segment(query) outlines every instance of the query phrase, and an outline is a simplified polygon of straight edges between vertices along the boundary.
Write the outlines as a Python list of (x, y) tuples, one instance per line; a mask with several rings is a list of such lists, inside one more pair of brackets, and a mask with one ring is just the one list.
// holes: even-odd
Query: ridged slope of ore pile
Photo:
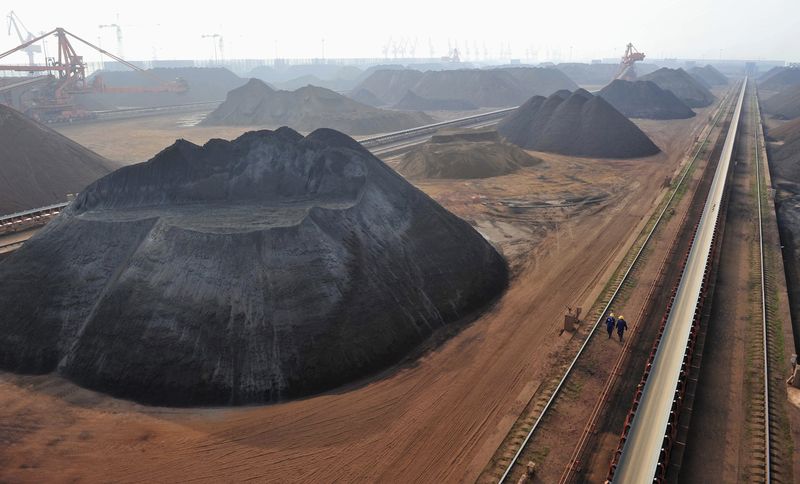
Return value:
[(692, 117), (696, 114), (670, 91), (662, 89), (651, 81), (628, 81), (617, 79), (599, 91), (598, 95), (607, 101), (615, 108), (627, 117), (663, 120), (672, 119), (684, 119)]
[(670, 91), (688, 106), (692, 108), (699, 108), (711, 105), (716, 99), (714, 95), (703, 85), (681, 68), (676, 69), (662, 68), (654, 72), (641, 77), (639, 80), (646, 81), (651, 81), (657, 84), (661, 88)]
[(696, 66), (689, 69), (688, 73), (694, 78), (708, 87), (721, 86), (728, 85), (729, 81), (727, 77), (710, 64), (708, 64), (702, 67)]
[(762, 101), (764, 111), (780, 119), (794, 119), (800, 117), (800, 84), (796, 84), (785, 87), (773, 95)]
[(410, 178), (464, 179), (488, 178), (512, 173), (523, 167), (531, 167), (542, 161), (512, 144), (503, 142), (496, 131), (479, 131), (436, 135), (429, 141), (404, 154), (397, 171)]
[(535, 96), (504, 118), (498, 125), (498, 132), (512, 143), (522, 148), (577, 156), (601, 158), (634, 158), (657, 154), (661, 150), (637, 126), (603, 99), (579, 88), (572, 94), (561, 90), (547, 98)]
[(228, 93), (226, 100), (202, 121), (202, 125), (274, 126), (285, 125), (304, 132), (309, 132), (319, 128), (333, 128), (351, 135), (362, 135), (395, 131), (412, 128), (433, 122), (432, 118), (422, 113), (399, 112), (384, 110), (362, 104), (328, 89), (308, 85), (295, 91), (281, 91), (272, 89), (262, 81), (252, 78), (247, 84)]
[(474, 110), (478, 107), (469, 101), (458, 99), (448, 99), (444, 98), (436, 99), (429, 99), (419, 96), (412, 91), (408, 91), (404, 97), (394, 106), (394, 109), (417, 111), (456, 111)]
[(305, 137), (290, 129), (250, 132), (233, 141), (213, 140), (201, 147), (181, 139), (148, 162), (124, 167), (88, 186), (63, 213), (0, 265), (0, 367), (25, 374), (55, 372), (89, 388), (147, 403), (188, 406), (273, 402), (324, 391), (373, 373), (398, 361), (435, 331), (480, 311), (506, 288), (508, 274), (504, 260), (480, 234), (409, 183), (348, 136), (323, 128)]
[(37, 208), (66, 201), (68, 194), (77, 193), (90, 183), (109, 173), (112, 165), (108, 160), (11, 108), (0, 104), (0, 215)]

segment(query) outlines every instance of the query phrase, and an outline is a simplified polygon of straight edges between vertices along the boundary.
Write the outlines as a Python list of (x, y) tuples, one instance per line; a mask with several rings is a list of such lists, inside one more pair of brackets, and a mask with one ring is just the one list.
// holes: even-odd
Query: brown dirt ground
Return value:
[[(0, 374), (0, 474), (7, 481), (136, 481), (205, 480), (430, 482), (475, 480), (569, 340), (559, 335), (565, 305), (589, 307), (617, 264), (632, 230), (651, 213), (665, 177), (674, 173), (704, 116), (688, 120), (641, 124), (666, 153), (642, 160), (578, 160), (536, 153), (549, 163), (546, 172), (537, 166), (509, 176), (478, 181), (466, 188), (463, 182), (420, 183), (421, 187), (455, 213), (480, 223), (492, 223), (507, 215), (510, 228), (538, 233), (536, 223), (553, 223), (531, 207), (509, 207), (507, 198), (522, 206), (531, 200), (562, 198), (565, 191), (571, 194), (598, 193), (595, 183), (610, 194), (606, 202), (576, 208), (562, 214), (556, 230), (540, 233), (536, 246), (511, 256), (516, 273), (506, 294), (493, 308), (448, 341), (411, 362), (390, 369), (370, 379), (322, 395), (271, 406), (228, 409), (172, 409), (140, 406), (85, 390), (56, 377)], [(108, 157), (127, 162), (144, 159), (173, 140), (176, 131), (152, 119), (131, 134), (131, 123), (110, 123), (77, 132), (61, 131)], [(193, 128), (180, 136), (201, 142), (211, 136), (226, 136), (217, 128)], [(503, 251), (512, 245), (495, 237)]]

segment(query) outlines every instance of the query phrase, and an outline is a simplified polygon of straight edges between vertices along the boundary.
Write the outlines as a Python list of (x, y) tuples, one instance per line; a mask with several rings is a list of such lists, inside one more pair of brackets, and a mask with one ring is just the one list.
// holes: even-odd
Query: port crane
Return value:
[[(168, 82), (149, 72), (59, 27), (39, 36), (31, 38), (14, 48), (0, 54), (0, 59), (21, 51), (54, 34), (58, 41), (57, 57), (48, 58), (45, 65), (0, 65), (0, 71), (38, 72), (50, 77), (51, 81), (46, 88), (37, 90), (30, 104), (24, 111), (33, 118), (44, 122), (63, 121), (91, 117), (91, 113), (76, 108), (73, 95), (84, 93), (112, 93), (169, 92), (182, 93), (188, 91), (188, 84), (181, 78)], [(101, 75), (96, 75), (90, 84), (86, 77), (86, 64), (82, 56), (78, 55), (69, 38), (80, 42), (91, 48), (156, 81), (155, 87), (112, 87), (105, 84)]]
[[(8, 34), (10, 37), (13, 27), (18, 37), (21, 44), (34, 38), (35, 37), (25, 26), (19, 17), (14, 11), (10, 11), (7, 16)], [(40, 46), (36, 44), (32, 44), (27, 47), (24, 50), (28, 57), (30, 66), (35, 65), (34, 54), (39, 53), (42, 51)]]
[(635, 62), (644, 60), (645, 54), (637, 50), (632, 43), (627, 43), (625, 54), (622, 57), (619, 69), (615, 79), (632, 80), (636, 80), (636, 74), (634, 66)]

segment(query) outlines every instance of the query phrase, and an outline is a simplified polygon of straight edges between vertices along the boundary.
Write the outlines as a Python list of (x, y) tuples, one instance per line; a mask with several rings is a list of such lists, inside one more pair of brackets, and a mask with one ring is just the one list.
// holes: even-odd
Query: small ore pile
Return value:
[(36, 122), (10, 107), (0, 104), (0, 215), (37, 208), (66, 201), (67, 194), (79, 192), (90, 183), (111, 172), (111, 162), (43, 125)]
[(706, 87), (723, 86), (727, 85), (729, 82), (728, 78), (713, 66), (709, 64), (703, 67), (692, 67), (688, 72), (691, 76), (700, 82)]
[(542, 162), (516, 146), (502, 142), (496, 131), (477, 131), (435, 135), (430, 141), (406, 153), (400, 163), (398, 171), (408, 178), (457, 179), (467, 179), (486, 178), (510, 174), (524, 167), (530, 167)]
[(0, 367), (20, 373), (56, 373), (86, 387), (146, 403), (183, 406), (264, 403), (318, 393), (369, 375), (398, 361), (439, 328), (455, 324), (485, 307), (506, 288), (508, 275), (504, 260), (478, 232), (421, 192), (352, 139), (334, 130), (320, 129), (305, 137), (288, 128), (247, 133), (233, 141), (213, 139), (201, 147), (181, 139), (147, 162), (122, 168), (91, 184), (61, 214), (0, 265)]
[(716, 99), (709, 89), (695, 79), (684, 70), (680, 68), (676, 69), (662, 68), (656, 71), (641, 77), (640, 80), (645, 81), (652, 81), (661, 88), (670, 91), (688, 106), (692, 108), (699, 108), (711, 105)]
[(603, 158), (632, 158), (649, 156), (659, 153), (660, 149), (632, 122), (603, 99), (579, 88), (572, 94), (566, 91), (560, 91), (547, 98), (535, 96), (502, 120), (498, 126), (498, 132), (512, 143), (526, 149), (586, 157)]
[(651, 81), (628, 81), (619, 79), (613, 81), (597, 94), (607, 101), (615, 108), (626, 116), (634, 118), (641, 118), (662, 120), (673, 119), (684, 119), (692, 117), (696, 114), (670, 91), (662, 89)]
[(319, 128), (332, 128), (354, 135), (362, 135), (396, 131), (415, 127), (433, 122), (430, 117), (422, 113), (410, 113), (382, 110), (355, 101), (328, 89), (313, 86), (309, 86), (293, 91), (281, 91), (272, 89), (261, 80), (251, 79), (247, 84), (228, 93), (226, 100), (199, 124), (206, 125), (251, 126), (271, 126), (286, 125), (301, 131), (309, 132)]
[(468, 101), (457, 99), (427, 99), (417, 95), (413, 92), (409, 90), (406, 94), (394, 107), (394, 109), (416, 111), (459, 111), (474, 110), (479, 107)]
[(784, 87), (775, 94), (762, 101), (762, 105), (765, 111), (770, 114), (779, 119), (794, 119), (800, 117), (800, 84), (795, 84)]

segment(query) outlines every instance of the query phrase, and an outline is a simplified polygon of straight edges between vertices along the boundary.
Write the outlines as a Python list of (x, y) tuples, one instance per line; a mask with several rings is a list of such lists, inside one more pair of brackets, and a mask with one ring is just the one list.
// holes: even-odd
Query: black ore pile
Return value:
[(113, 164), (106, 159), (49, 128), (34, 121), (16, 110), (0, 104), (0, 215), (37, 208), (66, 201), (67, 195), (77, 193), (90, 183), (109, 173)]
[(21, 373), (57, 373), (87, 387), (146, 403), (176, 405), (227, 405), (270, 402), (316, 393), (347, 383), (395, 363), (435, 331), (485, 307), (504, 290), (508, 279), (505, 261), (480, 234), (402, 178), (348, 136), (325, 128), (304, 137), (288, 127), (275, 131), (250, 132), (233, 141), (212, 140), (202, 147), (180, 140), (149, 161), (119, 169), (87, 187), (63, 213), (0, 265), (0, 368)]
[(624, 115), (633, 118), (640, 118), (664, 120), (671, 119), (684, 119), (696, 116), (693, 111), (670, 91), (662, 89), (651, 81), (627, 81), (618, 79), (613, 81), (597, 94), (607, 101)]
[(547, 98), (534, 96), (500, 122), (497, 131), (510, 142), (527, 149), (586, 157), (605, 158), (634, 158), (657, 154), (661, 150), (633, 123), (601, 97), (593, 95), (580, 88), (571, 94), (562, 90)]

